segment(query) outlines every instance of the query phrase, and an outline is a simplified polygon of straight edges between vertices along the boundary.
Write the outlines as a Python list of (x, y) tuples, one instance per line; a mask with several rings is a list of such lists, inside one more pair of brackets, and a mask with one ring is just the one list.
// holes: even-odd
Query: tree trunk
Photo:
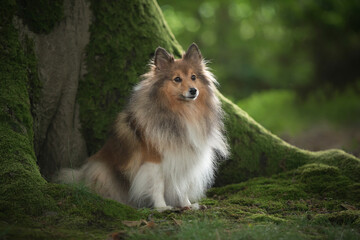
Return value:
[[(104, 142), (109, 128), (116, 115), (122, 108), (134, 84), (138, 82), (138, 76), (144, 73), (156, 47), (162, 46), (179, 58), (182, 50), (169, 29), (156, 2), (143, 0), (113, 1), (73, 1), (69, 0), (49, 2), (56, 9), (63, 12), (53, 24), (43, 28), (42, 24), (50, 19), (36, 19), (36, 17), (50, 15), (47, 8), (43, 9), (46, 13), (27, 14), (22, 2), (9, 0), (1, 3), (0, 68), (0, 153), (1, 169), (0, 198), (2, 219), (11, 213), (16, 218), (14, 212), (35, 215), (57, 208), (55, 202), (57, 194), (48, 190), (49, 185), (40, 174), (49, 179), (60, 167), (77, 166), (89, 155), (97, 151)], [(360, 160), (339, 150), (320, 152), (308, 152), (289, 145), (262, 127), (236, 106), (219, 93), (226, 113), (226, 127), (232, 155), (230, 159), (221, 163), (216, 180), (216, 186), (243, 181), (256, 176), (268, 176), (300, 166), (306, 163), (320, 162), (336, 166), (353, 180), (360, 181)], [(37, 159), (41, 169), (36, 165)]]

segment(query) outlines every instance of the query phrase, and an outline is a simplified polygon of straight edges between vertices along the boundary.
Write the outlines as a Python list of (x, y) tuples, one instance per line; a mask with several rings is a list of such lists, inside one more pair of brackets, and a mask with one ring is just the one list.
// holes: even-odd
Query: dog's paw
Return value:
[(174, 208), (171, 206), (164, 206), (162, 207), (156, 207), (155, 210), (159, 212), (163, 212), (166, 211), (171, 210)]
[(181, 207), (180, 210), (180, 211), (184, 211), (192, 209), (191, 208), (191, 206), (183, 206), (185, 207)]
[(199, 210), (200, 209), (200, 205), (198, 203), (194, 203), (190, 205), (190, 209), (195, 210)]
[(199, 204), (197, 203), (193, 203), (195, 204), (192, 204), (188, 206), (181, 207), (182, 212), (183, 211), (190, 210), (199, 210), (201, 208)]

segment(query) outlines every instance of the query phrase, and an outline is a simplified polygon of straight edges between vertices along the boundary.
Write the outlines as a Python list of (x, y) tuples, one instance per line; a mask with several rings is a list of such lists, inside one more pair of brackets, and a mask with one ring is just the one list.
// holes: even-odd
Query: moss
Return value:
[(263, 205), (262, 200), (266, 200), (265, 206), (271, 206), (271, 201), (279, 202), (284, 201), (288, 203), (292, 200), (292, 206), (302, 208), (306, 207), (301, 203), (295, 200), (315, 198), (343, 200), (351, 202), (356, 202), (360, 199), (359, 190), (360, 184), (350, 178), (337, 167), (321, 164), (315, 164), (314, 163), (304, 165), (294, 170), (267, 178), (255, 178), (248, 181), (237, 184), (228, 185), (220, 188), (209, 189), (208, 196), (212, 197), (221, 196), (227, 196), (230, 202), (250, 205), (254, 204)]
[(206, 199), (202, 199), (199, 204), (204, 205), (210, 206), (211, 205), (217, 205), (218, 203), (218, 201), (217, 200), (205, 198)]
[(210, 189), (208, 193), (208, 199), (213, 199), (217, 201), (216, 205), (209, 209), (214, 212), (221, 211), (221, 218), (232, 219), (237, 222), (244, 224), (254, 224), (254, 227), (259, 224), (270, 227), (270, 223), (275, 223), (280, 226), (289, 223), (285, 228), (292, 229), (295, 225), (302, 227), (295, 231), (303, 235), (305, 239), (321, 236), (325, 238), (336, 236), (340, 237), (343, 232), (347, 237), (356, 239), (359, 235), (358, 231), (350, 228), (358, 228), (359, 221), (359, 212), (360, 204), (357, 197), (354, 198), (352, 194), (347, 194), (353, 191), (352, 186), (357, 185), (357, 182), (346, 176), (346, 174), (337, 167), (331, 166), (324, 164), (307, 164), (295, 169), (268, 178), (262, 177), (251, 179), (247, 181), (218, 188)]
[(208, 196), (212, 197), (215, 195), (219, 196), (222, 195), (229, 196), (229, 200), (231, 195), (233, 197), (240, 194), (241, 197), (246, 196), (244, 197), (256, 199), (260, 196), (269, 200), (293, 200), (307, 197), (307, 195), (302, 184), (293, 181), (289, 179), (260, 178), (255, 178), (243, 183), (238, 184), (234, 184), (226, 186), (219, 188), (213, 188), (208, 191)]
[(355, 227), (360, 228), (360, 211), (358, 210), (345, 210), (347, 211), (342, 211), (333, 213), (325, 214), (319, 214), (314, 217), (313, 222), (319, 223), (323, 223), (327, 221), (331, 222), (332, 224), (343, 225), (351, 225)]
[(16, 0), (17, 4), (17, 14), (29, 28), (32, 31), (36, 33), (46, 33), (44, 34), (50, 33), (54, 26), (62, 20), (64, 16), (63, 4), (63, 0), (38, 0), (32, 1), (20, 0)]
[(122, 225), (121, 221), (126, 220), (135, 220), (141, 218), (142, 214), (130, 207), (111, 200), (104, 199), (99, 196), (92, 193), (86, 188), (79, 186), (70, 186), (55, 184), (47, 184), (44, 191), (56, 201), (58, 209), (57, 209), (56, 213), (49, 217), (45, 215), (46, 222), (54, 224), (63, 228), (74, 229), (100, 228), (107, 229), (112, 229)]
[(0, 236), (4, 239), (26, 239), (39, 240), (56, 239), (60, 240), (65, 239), (89, 240), (90, 239), (105, 239), (105, 233), (79, 231), (67, 229), (49, 229), (38, 227), (27, 227), (16, 225), (12, 225), (0, 223)]
[(290, 229), (294, 226), (303, 226), (295, 231), (304, 235), (303, 239), (308, 239), (314, 236), (327, 238), (336, 236), (335, 238), (340, 237), (345, 234), (347, 238), (356, 238), (360, 236), (356, 230), (350, 228), (358, 228), (360, 221), (359, 209), (360, 207), (358, 191), (359, 183), (347, 175), (340, 167), (328, 165), (323, 163), (309, 163), (301, 166), (295, 169), (267, 178), (264, 177), (254, 178), (247, 181), (222, 187), (210, 189), (207, 197), (218, 201), (216, 207), (222, 211), (227, 218), (232, 218), (241, 223), (248, 224), (262, 224), (269, 227), (271, 222), (281, 226), (286, 223), (290, 223), (286, 228)]
[(311, 155), (312, 156), (309, 161), (309, 163), (323, 163), (331, 166), (335, 166), (339, 168), (339, 169), (342, 173), (350, 178), (355, 181), (360, 182), (360, 160), (352, 155), (348, 154), (341, 150), (330, 150), (326, 151), (312, 152)]
[(41, 192), (56, 204), (54, 208), (44, 207), (41, 214), (28, 215), (25, 213), (12, 216), (14, 210), (5, 212), (4, 216), (2, 216), (3, 221), (0, 225), (0, 237), (2, 232), (6, 237), (19, 239), (22, 237), (28, 239), (103, 239), (113, 231), (124, 228), (122, 220), (138, 220), (144, 218), (144, 214), (130, 207), (111, 200), (107, 200), (90, 192), (86, 188), (79, 186), (70, 186), (55, 184), (46, 184), (41, 188)]
[[(143, 74), (147, 69), (147, 63), (152, 56), (157, 46), (162, 46), (177, 56), (181, 54), (181, 48), (168, 28), (166, 23), (163, 18), (161, 11), (155, 1), (147, 1), (143, 0), (135, 1), (114, 1), (110, 3), (106, 1), (96, 1), (91, 1), (91, 9), (93, 13), (93, 21), (90, 28), (91, 37), (87, 49), (86, 63), (88, 72), (84, 78), (80, 83), (78, 95), (78, 101), (80, 105), (80, 116), (83, 129), (83, 133), (87, 142), (90, 153), (94, 153), (102, 146), (108, 130), (114, 120), (116, 115), (121, 111), (132, 88), (139, 80), (139, 75)], [(119, 12), (125, 13), (127, 14), (119, 14)]]
[(37, 214), (41, 213), (43, 208), (50, 208), (54, 207), (54, 203), (41, 192), (41, 188), (46, 182), (41, 176), (36, 163), (36, 158), (33, 149), (33, 122), (31, 114), (31, 105), (29, 99), (28, 87), (31, 81), (28, 69), (34, 69), (33, 62), (34, 56), (30, 56), (25, 53), (18, 39), (18, 31), (13, 27), (11, 19), (16, 10), (16, 5), (12, 3), (6, 6), (6, 13), (2, 17), (0, 29), (0, 81), (1, 85), (0, 92), (0, 161), (1, 165), (0, 174), (1, 181), (0, 186), (0, 191), (1, 211), (11, 219), (16, 219), (18, 214)]
[(341, 172), (338, 167), (331, 166), (323, 164), (307, 164), (297, 169), (296, 174), (299, 174), (298, 179), (303, 183), (305, 183), (305, 191), (318, 194), (323, 197), (327, 197), (348, 199), (349, 198), (353, 200), (360, 199), (360, 195), (358, 195), (357, 186), (353, 181), (346, 176), (341, 174)]
[(277, 175), (270, 178), (255, 178), (238, 184), (234, 184), (218, 188), (213, 188), (208, 191), (208, 197), (215, 199), (224, 199), (227, 203), (249, 207), (255, 209), (262, 209), (269, 213), (280, 213), (300, 212), (309, 210), (324, 211), (338, 211), (343, 210), (343, 203), (346, 202), (355, 206), (359, 205), (358, 201), (359, 197), (358, 183), (343, 175), (340, 170), (336, 167), (320, 164), (308, 164), (286, 173)]

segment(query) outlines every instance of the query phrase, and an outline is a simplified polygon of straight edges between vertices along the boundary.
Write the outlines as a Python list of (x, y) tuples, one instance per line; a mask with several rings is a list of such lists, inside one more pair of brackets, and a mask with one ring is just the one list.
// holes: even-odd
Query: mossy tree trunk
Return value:
[[(110, 125), (116, 115), (122, 108), (134, 84), (138, 82), (138, 76), (144, 73), (156, 47), (162, 46), (179, 58), (182, 50), (169, 29), (156, 2), (143, 0), (113, 1), (90, 1), (91, 23), (85, 24), (81, 21), (73, 21), (74, 16), (79, 12), (87, 12), (88, 3), (78, 4), (68, 0), (52, 2), (54, 11), (64, 11), (53, 15), (58, 16), (55, 20), (50, 12), (54, 24), (44, 27), (43, 23), (49, 20), (43, 17), (41, 10), (37, 15), (27, 13), (20, 1), (8, 1), (1, 3), (0, 68), (0, 156), (1, 166), (0, 200), (1, 212), (9, 212), (9, 209), (26, 210), (26, 214), (37, 214), (47, 209), (56, 209), (53, 196), (46, 191), (48, 184), (40, 174), (50, 177), (58, 168), (71, 165), (71, 156), (85, 156), (77, 151), (84, 151), (81, 142), (85, 139), (87, 147), (87, 154), (95, 153), (103, 143)], [(260, 126), (244, 112), (220, 94), (227, 115), (226, 126), (232, 154), (230, 159), (221, 164), (216, 181), (216, 186), (238, 182), (257, 176), (269, 176), (273, 174), (295, 168), (306, 163), (320, 162), (334, 165), (356, 181), (360, 181), (360, 163), (358, 159), (341, 151), (331, 151), (316, 153), (304, 151), (289, 145)], [(57, 32), (61, 27), (66, 32), (89, 31), (86, 47), (75, 41), (74, 46), (84, 46), (84, 52), (78, 52), (76, 56), (68, 54), (71, 49), (66, 41), (52, 52), (54, 57), (63, 56), (62, 61), (76, 61), (71, 64), (75, 66), (75, 70), (68, 71), (55, 81), (61, 85), (49, 84), (53, 76), (63, 73), (64, 69), (46, 65), (48, 54), (40, 54), (47, 48), (51, 50), (55, 41), (59, 42), (60, 35), (54, 38), (46, 37)], [(16, 24), (18, 30), (14, 26), (16, 15), (23, 17), (23, 23)], [(35, 49), (31, 44), (25, 35), (29, 35), (35, 43)], [(47, 93), (55, 87), (57, 91), (51, 97)], [(36, 157), (40, 159), (41, 167), (40, 171), (36, 164)], [(72, 133), (80, 130), (82, 134), (61, 134), (61, 132)], [(44, 8), (45, 13), (49, 14), (48, 8)], [(51, 104), (50, 108), (40, 107)], [(34, 19), (41, 14), (42, 19)], [(34, 151), (34, 142), (38, 144)], [(67, 114), (60, 114), (64, 110)]]

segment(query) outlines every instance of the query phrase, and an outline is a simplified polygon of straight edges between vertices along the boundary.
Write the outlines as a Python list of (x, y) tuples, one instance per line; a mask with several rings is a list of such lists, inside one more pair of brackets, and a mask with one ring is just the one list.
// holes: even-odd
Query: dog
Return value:
[(217, 81), (208, 69), (197, 45), (193, 43), (183, 55), (181, 59), (176, 59), (163, 48), (157, 48), (148, 72), (142, 76), (142, 80), (134, 88), (130, 98), (124, 110), (118, 115), (110, 135), (105, 144), (97, 153), (90, 157), (84, 165), (78, 170), (62, 169), (58, 178), (63, 182), (81, 182), (88, 186), (100, 195), (134, 207), (152, 207), (162, 211), (176, 207), (197, 209), (197, 202), (213, 182), (218, 158), (226, 158), (228, 154), (228, 145), (226, 140), (223, 121), (224, 115), (220, 102), (216, 94)]

